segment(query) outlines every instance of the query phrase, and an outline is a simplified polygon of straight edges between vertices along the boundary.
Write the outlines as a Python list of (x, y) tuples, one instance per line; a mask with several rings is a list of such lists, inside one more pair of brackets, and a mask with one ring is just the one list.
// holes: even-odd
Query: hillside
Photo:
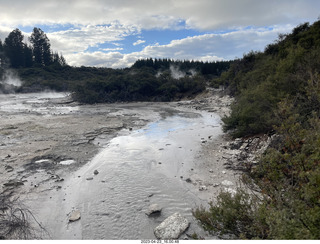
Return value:
[(230, 235), (234, 238), (253, 239), (320, 239), (320, 233), (320, 87), (320, 20), (311, 25), (308, 23), (302, 24), (293, 29), (292, 33), (284, 35), (279, 35), (279, 39), (265, 48), (264, 52), (251, 52), (233, 63), (228, 71), (213, 82), (217, 84), (224, 84), (229, 93), (235, 96), (235, 101), (231, 107), (231, 114), (223, 119), (225, 131), (229, 132), (235, 137), (248, 137), (259, 134), (274, 135), (272, 143), (257, 164), (251, 163), (244, 165), (245, 171), (242, 178), (242, 183), (245, 187), (239, 188), (237, 194), (221, 193), (216, 204), (212, 203), (209, 210), (199, 208), (194, 211), (194, 215), (207, 230)]

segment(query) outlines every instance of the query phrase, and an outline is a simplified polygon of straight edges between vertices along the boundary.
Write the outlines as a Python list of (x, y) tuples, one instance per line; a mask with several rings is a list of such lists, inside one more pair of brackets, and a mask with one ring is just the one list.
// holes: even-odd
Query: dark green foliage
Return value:
[(267, 225), (264, 218), (265, 213), (265, 209), (261, 207), (259, 199), (255, 196), (250, 195), (240, 188), (239, 188), (236, 194), (233, 195), (227, 192), (221, 192), (217, 198), (217, 203), (215, 204), (211, 202), (208, 212), (204, 207), (196, 208), (193, 212), (194, 217), (199, 220), (204, 229), (212, 233), (217, 234), (221, 237), (228, 235), (229, 238), (234, 239), (249, 239), (256, 238), (265, 239), (267, 236)]
[(49, 40), (44, 32), (39, 28), (35, 27), (29, 39), (30, 41), (33, 45), (33, 52), (35, 64), (42, 66), (47, 66), (53, 63), (50, 47), (50, 43)]
[(230, 193), (220, 193), (216, 204), (211, 203), (208, 210), (201, 207), (196, 209), (193, 213), (205, 229), (220, 235), (229, 234), (229, 238), (260, 239), (320, 239), (319, 229), (320, 225), (320, 125), (319, 114), (314, 113), (312, 117), (303, 125), (297, 122), (298, 115), (292, 112), (292, 101), (281, 102), (279, 112), (280, 126), (275, 128), (280, 137), (280, 142), (269, 148), (256, 167), (242, 177), (249, 189), (255, 189), (259, 193), (249, 194), (241, 187), (233, 197)]
[(25, 61), (24, 54), (25, 47), (24, 46), (23, 39), (24, 37), (19, 29), (14, 29), (8, 36), (5, 40), (4, 45), (4, 50), (5, 54), (8, 58), (10, 61), (12, 67), (15, 68), (23, 67), (25, 63), (23, 62)]
[(216, 76), (214, 77), (220, 76), (222, 72), (229, 69), (230, 65), (233, 61), (225, 61), (209, 62), (195, 61), (183, 60), (185, 61), (166, 59), (154, 59), (150, 58), (148, 59), (137, 60), (133, 65), (132, 68), (137, 69), (144, 67), (148, 67), (153, 69), (157, 71), (163, 71), (168, 70), (172, 67), (178, 67), (180, 71), (184, 72), (188, 75), (192, 75), (192, 73), (196, 72), (202, 75), (207, 76)]
[[(82, 77), (78, 83), (71, 86), (71, 90), (73, 91), (73, 98), (78, 101), (85, 103), (112, 102), (123, 101), (168, 101), (185, 96), (192, 95), (202, 91), (205, 89), (205, 83), (203, 79), (199, 78), (192, 78), (186, 77), (178, 79), (173, 79), (170, 75), (165, 73), (157, 77), (153, 69), (142, 67), (138, 69), (129, 69), (119, 70), (105, 69), (99, 68), (102, 76), (98, 76), (96, 70), (94, 73), (92, 78), (87, 77), (87, 78)], [(82, 70), (87, 69), (83, 67)]]
[(264, 53), (258, 53), (252, 52), (244, 56), (243, 58), (232, 63), (230, 69), (215, 81), (219, 84), (224, 84), (232, 95), (236, 95), (231, 115), (223, 120), (225, 124), (224, 130), (232, 130), (233, 135), (236, 137), (261, 133), (267, 133), (273, 130), (273, 126), (278, 122), (274, 120), (274, 113), (277, 109), (277, 105), (283, 98), (288, 97), (297, 99), (296, 106), (300, 107), (301, 118), (320, 105), (313, 102), (308, 105), (300, 99), (305, 99), (306, 88), (308, 81), (313, 79), (318, 76), (320, 61), (320, 23), (316, 21), (313, 25), (303, 24), (295, 28), (291, 34), (285, 35), (279, 35), (278, 41), (267, 46)]
[(228, 193), (221, 193), (218, 198), (217, 204), (211, 204), (210, 209), (198, 208), (194, 211), (194, 215), (207, 230), (221, 234), (229, 234), (231, 238), (260, 239), (320, 239), (320, 89), (320, 21), (312, 25), (304, 24), (296, 27), (290, 35), (280, 35), (278, 42), (267, 46), (265, 53), (252, 53), (234, 63), (229, 71), (221, 77), (229, 86), (231, 91), (236, 97), (236, 101), (233, 105), (231, 115), (224, 119), (226, 130), (232, 130), (233, 136), (242, 136), (270, 132), (276, 133), (278, 138), (266, 151), (257, 164), (248, 165), (248, 170), (243, 176), (242, 181), (246, 186), (245, 190), (251, 189), (250, 195), (241, 188), (234, 196)]

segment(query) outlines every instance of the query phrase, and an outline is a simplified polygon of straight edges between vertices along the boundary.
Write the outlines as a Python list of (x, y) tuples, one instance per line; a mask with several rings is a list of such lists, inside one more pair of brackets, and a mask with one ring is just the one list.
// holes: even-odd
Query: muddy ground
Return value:
[[(211, 89), (191, 100), (168, 103), (137, 103), (82, 105), (72, 102), (70, 98), (52, 98), (41, 111), (43, 104), (39, 105), (39, 109), (21, 110), (16, 110), (6, 113), (0, 113), (0, 157), (1, 161), (0, 182), (0, 191), (11, 192), (22, 199), (27, 199), (30, 193), (44, 192), (61, 188), (61, 183), (70, 174), (88, 162), (114, 137), (142, 127), (148, 123), (157, 120), (159, 116), (164, 117), (175, 113), (180, 110), (200, 110), (217, 113), (221, 118), (229, 113), (232, 99), (221, 91)], [(230, 161), (242, 152), (230, 148), (231, 138), (225, 133), (212, 140), (209, 135), (202, 142), (202, 151), (196, 156), (197, 160), (195, 168), (182, 178), (190, 183), (193, 192), (206, 202), (215, 201), (216, 197), (221, 190), (234, 191), (238, 182), (240, 172), (230, 166)]]

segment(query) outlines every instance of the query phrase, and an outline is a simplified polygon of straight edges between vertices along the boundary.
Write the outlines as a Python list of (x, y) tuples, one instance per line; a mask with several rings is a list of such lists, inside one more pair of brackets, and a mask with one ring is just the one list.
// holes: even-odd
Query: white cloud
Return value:
[(276, 39), (279, 33), (286, 33), (291, 31), (292, 26), (283, 27), (275, 28), (271, 30), (269, 28), (251, 29), (239, 30), (224, 34), (206, 34), (173, 41), (166, 45), (150, 45), (145, 47), (142, 51), (125, 54), (117, 52), (104, 53), (102, 52), (86, 53), (82, 52), (77, 54), (71, 54), (66, 57), (70, 65), (78, 66), (83, 65), (93, 65), (103, 67), (121, 68), (130, 66), (138, 59), (153, 57), (154, 58), (170, 58), (182, 60), (189, 59), (207, 61), (228, 60), (242, 57), (244, 53), (247, 53), (251, 51), (263, 51), (266, 45)]
[(120, 47), (116, 48), (103, 48), (99, 50), (107, 52), (114, 51), (119, 51), (124, 49), (122, 48), (118, 48)]
[(142, 44), (146, 42), (145, 40), (138, 40), (131, 45), (136, 46)]
[(82, 26), (76, 29), (72, 29), (64, 31), (60, 31), (51, 33), (46, 33), (54, 49), (61, 51), (64, 54), (66, 54), (85, 51), (88, 47), (96, 47), (100, 44), (107, 42), (112, 43), (116, 41), (123, 40), (126, 36), (133, 35), (139, 33), (139, 29), (133, 26), (124, 26), (117, 22), (112, 22), (111, 24), (102, 26), (100, 25), (96, 26), (90, 25), (86, 26)]
[[(132, 64), (136, 58), (153, 57), (164, 58), (209, 60), (230, 59), (237, 57), (242, 57), (243, 53), (253, 50), (262, 50), (264, 46), (277, 38), (277, 34), (288, 32), (295, 26), (306, 21), (314, 21), (319, 15), (320, 1), (312, 0), (267, 0), (196, 0), (139, 0), (135, 1), (129, 0), (70, 0), (66, 1), (46, 0), (16, 0), (12, 1), (0, 0), (0, 39), (4, 40), (8, 33), (18, 26), (36, 26), (41, 24), (54, 26), (65, 25), (74, 27), (65, 30), (46, 33), (50, 40), (53, 49), (62, 53), (70, 65), (88, 65), (114, 67), (124, 67)], [(88, 49), (105, 43), (117, 45), (128, 36), (134, 35), (138, 36), (142, 30), (154, 29), (161, 30), (166, 29), (175, 30), (188, 28), (215, 33), (226, 30), (227, 34), (209, 34), (196, 36), (178, 40), (173, 40), (167, 45), (154, 44), (145, 47), (139, 52), (124, 54), (117, 51), (124, 50), (120, 47), (100, 49), (100, 51), (89, 53)], [(145, 42), (141, 39), (131, 45), (138, 45)], [(265, 26), (273, 26), (274, 30), (268, 30)], [(245, 29), (250, 25), (252, 29)]]
[(65, 1), (45, 0), (20, 0), (10, 1), (0, 0), (1, 8), (0, 17), (2, 25), (27, 25), (63, 23), (67, 23), (83, 25), (95, 25), (108, 24), (114, 21), (118, 21), (124, 25), (135, 25), (145, 29), (158, 28), (179, 28), (181, 21), (185, 21), (190, 27), (208, 30), (240, 27), (249, 25), (262, 26), (291, 23), (292, 21), (296, 25), (305, 20), (315, 20), (319, 15), (320, 1), (310, 0), (270, 0), (266, 1), (260, 0), (196, 0), (164, 0), (160, 1), (156, 0), (141, 0), (137, 1), (127, 0), (116, 1), (112, 0), (71, 0)]

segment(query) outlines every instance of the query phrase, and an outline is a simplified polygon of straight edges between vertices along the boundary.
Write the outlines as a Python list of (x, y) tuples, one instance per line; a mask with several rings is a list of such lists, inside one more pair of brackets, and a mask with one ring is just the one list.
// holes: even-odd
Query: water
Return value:
[(30, 113), (42, 115), (69, 114), (70, 112), (78, 110), (78, 107), (72, 106), (65, 106), (67, 105), (62, 106), (54, 102), (55, 99), (65, 98), (68, 94), (64, 93), (50, 92), (45, 92), (41, 93), (37, 93), (15, 94), (0, 94), (0, 111), (3, 113), (13, 114), (24, 113)]
[[(198, 157), (204, 140), (212, 139), (221, 134), (220, 118), (216, 114), (178, 108), (171, 109), (170, 105), (156, 104), (146, 107), (141, 103), (137, 107), (126, 105), (105, 107), (92, 105), (88, 107), (61, 105), (58, 100), (66, 94), (38, 94), (0, 95), (0, 110), (3, 115), (8, 116), (18, 114), (22, 116), (26, 113), (31, 113), (41, 116), (54, 116), (58, 114), (71, 114), (89, 113), (94, 109), (98, 109), (104, 114), (112, 116), (120, 116), (125, 113), (129, 113), (133, 116), (145, 116), (153, 122), (138, 130), (129, 131), (125, 129), (110, 141), (106, 140), (102, 144), (106, 146), (91, 161), (78, 170), (73, 172), (61, 182), (61, 188), (31, 195), (28, 200), (35, 215), (49, 233), (52, 239), (100, 239), (104, 240), (141, 239), (155, 239), (153, 231), (163, 220), (175, 212), (179, 212), (191, 222), (188, 232), (190, 234), (197, 233), (205, 235), (192, 216), (192, 209), (202, 204), (208, 204), (200, 199), (195, 192), (196, 186), (186, 182), (187, 178), (200, 162)], [(145, 213), (149, 206), (156, 203), (163, 208), (160, 216), (148, 217)], [(81, 220), (69, 223), (68, 216), (75, 208), (81, 212)], [(66, 160), (59, 163), (66, 166), (73, 165), (74, 161)], [(45, 157), (36, 163), (42, 163)], [(99, 173), (93, 174), (96, 169)]]
[[(189, 190), (190, 184), (186, 182), (184, 177), (194, 167), (195, 156), (201, 148), (201, 141), (209, 136), (221, 133), (219, 117), (206, 113), (183, 113), (165, 118), (150, 124), (143, 128), (126, 135), (119, 136), (111, 140), (106, 148), (101, 151), (91, 162), (73, 174), (65, 183), (61, 192), (54, 197), (53, 202), (62, 202), (57, 206), (47, 205), (54, 213), (52, 217), (55, 221), (48, 224), (53, 232), (53, 239), (156, 239), (152, 230), (167, 217), (176, 212), (180, 212), (184, 216), (188, 218), (191, 223), (189, 233), (202, 232), (192, 216), (192, 208), (204, 203)], [(156, 217), (149, 217), (144, 213), (153, 202), (159, 204), (163, 209), (161, 215)], [(81, 220), (65, 225), (68, 221), (67, 216), (74, 208), (81, 211)], [(94, 175), (94, 170), (98, 170), (99, 174)]]

